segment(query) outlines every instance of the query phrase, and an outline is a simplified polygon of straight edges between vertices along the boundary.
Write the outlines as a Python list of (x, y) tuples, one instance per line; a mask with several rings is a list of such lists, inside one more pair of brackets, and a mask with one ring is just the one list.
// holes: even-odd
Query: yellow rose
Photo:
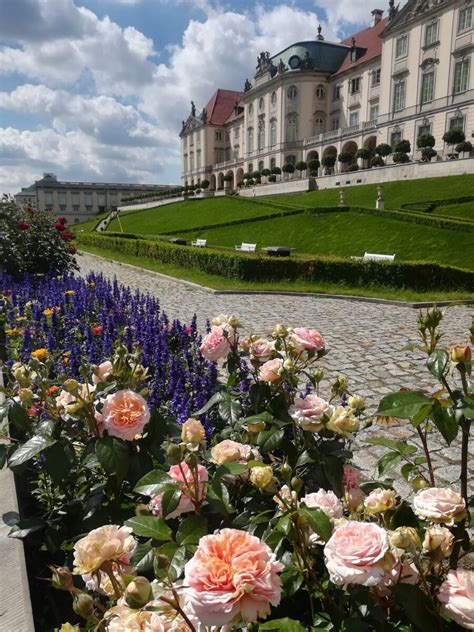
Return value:
[(412, 527), (399, 527), (392, 532), (390, 536), (390, 542), (392, 546), (402, 549), (408, 549), (413, 550), (417, 548), (420, 544), (420, 540), (417, 531)]
[(49, 354), (48, 350), (45, 348), (40, 348), (31, 352), (31, 357), (38, 360), (38, 361), (43, 362), (48, 358)]
[(194, 418), (188, 418), (182, 425), (181, 439), (185, 443), (198, 444), (203, 442), (205, 438), (205, 430), (201, 422)]
[(357, 431), (360, 426), (351, 409), (339, 405), (334, 411), (326, 427), (333, 432), (347, 438), (350, 433)]
[(393, 509), (397, 503), (397, 494), (394, 490), (378, 488), (372, 491), (364, 500), (364, 508), (367, 514), (371, 514), (372, 515), (381, 513)]
[(271, 483), (273, 479), (273, 471), (271, 466), (259, 466), (251, 468), (250, 474), (250, 482), (258, 488), (262, 490), (268, 487)]

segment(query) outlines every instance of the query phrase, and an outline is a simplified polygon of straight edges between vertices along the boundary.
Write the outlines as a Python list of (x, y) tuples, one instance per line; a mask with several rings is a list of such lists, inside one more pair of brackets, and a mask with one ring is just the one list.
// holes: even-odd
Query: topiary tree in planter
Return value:
[(465, 139), (465, 134), (462, 130), (454, 128), (456, 129), (447, 130), (443, 136), (443, 140), (446, 144), (451, 145), (452, 149), (450, 156), (450, 158), (455, 158), (458, 156), (454, 152), (454, 145), (462, 143)]
[(437, 151), (435, 150), (431, 147), (423, 147), (421, 151), (421, 156), (423, 161), (426, 162), (430, 162), (432, 158), (433, 158), (437, 155)]
[(254, 171), (253, 173), (252, 171), (251, 178), (252, 178), (256, 180), (260, 180), (261, 176), (261, 173), (258, 171)]
[(296, 163), (295, 167), (297, 171), (299, 171), (300, 178), (302, 176), (302, 172), (307, 170), (307, 163), (304, 161), (300, 161)]
[(291, 174), (294, 173), (295, 169), (295, 167), (293, 164), (289, 163), (288, 163), (284, 165), (283, 164), (282, 171), (287, 174)]
[(402, 139), (396, 143), (395, 148), (393, 155), (393, 161), (398, 164), (406, 163), (410, 161), (408, 154), (411, 149), (411, 145), (408, 140)]
[(366, 163), (369, 164), (370, 159), (372, 155), (372, 151), (367, 148), (361, 148), (357, 150), (356, 154), (355, 154), (357, 159), (358, 158), (362, 160)]
[(282, 171), (280, 167), (276, 166), (273, 166), (271, 170), (271, 174), (277, 175), (281, 175)]
[(383, 159), (380, 155), (374, 155), (370, 160), (370, 166), (373, 167), (378, 167), (385, 166), (385, 163)]
[[(391, 154), (392, 154), (392, 149), (390, 145), (386, 143), (382, 143), (378, 145), (377, 145), (375, 149), (375, 154), (383, 158), (385, 158)], [(386, 162), (384, 159), (384, 164), (386, 164)]]
[(262, 170), (261, 175), (266, 178), (267, 183), (268, 182), (268, 178), (271, 174), (271, 173), (270, 169), (266, 168)]
[(421, 134), (417, 139), (417, 148), (421, 150), (421, 157), (424, 162), (429, 162), (433, 157), (437, 155), (437, 151), (433, 149), (435, 142), (435, 137), (431, 134)]
[(328, 173), (332, 172), (333, 169), (337, 159), (336, 155), (332, 154), (323, 157), (321, 163), (325, 169), (325, 172)]
[(320, 161), (317, 159), (312, 159), (308, 161), (307, 166), (311, 176), (317, 176), (319, 168), (320, 168)]
[(359, 167), (357, 163), (353, 163), (348, 166), (347, 171), (350, 172), (358, 171), (359, 169)]
[(355, 157), (355, 153), (346, 152), (342, 152), (338, 155), (337, 159), (342, 165), (346, 165), (346, 170), (348, 170), (348, 168), (353, 162)]
[(233, 176), (229, 174), (230, 175), (227, 175), (223, 176), (223, 181), (226, 182), (232, 182), (233, 178)]
[(277, 178), (276, 174), (272, 174), (268, 176), (268, 181), (272, 183), (276, 182)]
[(471, 142), (467, 141), (463, 141), (463, 142), (458, 143), (455, 148), (455, 149), (457, 153), (469, 154), (473, 151), (473, 146)]
[(209, 188), (210, 184), (210, 181), (206, 179), (201, 182), (201, 188), (205, 190)]
[(245, 184), (243, 180), (242, 180), (237, 183), (237, 187), (240, 188), (244, 187), (244, 183)]

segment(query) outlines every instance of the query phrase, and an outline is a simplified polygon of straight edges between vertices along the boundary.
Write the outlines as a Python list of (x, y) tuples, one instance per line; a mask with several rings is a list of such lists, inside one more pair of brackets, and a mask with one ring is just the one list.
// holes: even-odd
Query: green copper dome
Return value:
[(271, 61), (274, 66), (278, 67), (280, 61), (286, 66), (288, 70), (312, 70), (325, 73), (335, 73), (339, 68), (343, 62), (349, 51), (350, 47), (320, 40), (296, 43), (271, 57)]

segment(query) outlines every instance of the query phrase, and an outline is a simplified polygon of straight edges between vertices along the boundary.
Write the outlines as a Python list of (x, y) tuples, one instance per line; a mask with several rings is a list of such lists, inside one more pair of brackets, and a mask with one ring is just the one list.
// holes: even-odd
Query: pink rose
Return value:
[(438, 593), (438, 599), (442, 604), (442, 608), (447, 617), (454, 621), (463, 628), (470, 630), (474, 630), (474, 571), (460, 569), (449, 571), (446, 579), (441, 586)]
[(92, 380), (94, 384), (97, 384), (108, 379), (112, 374), (113, 365), (111, 361), (103, 361), (98, 367), (98, 371), (92, 375)]
[(433, 487), (420, 490), (415, 496), (413, 502), (415, 513), (423, 519), (433, 522), (453, 525), (455, 521), (462, 519), (465, 514), (465, 502), (461, 495), (447, 488), (439, 488)]
[(219, 325), (217, 326), (212, 326), (210, 333), (205, 336), (200, 347), (200, 352), (207, 360), (214, 361), (227, 357), (231, 349), (231, 345), (235, 343), (235, 333), (233, 328), (228, 325)]
[(323, 349), (325, 345), (324, 339), (318, 331), (314, 329), (304, 328), (294, 328), (290, 336), (290, 340), (295, 348), (301, 351), (305, 350), (310, 351), (318, 351)]
[(319, 508), (331, 519), (338, 519), (342, 517), (343, 511), (342, 503), (332, 491), (327, 491), (323, 489), (320, 489), (316, 492), (308, 494), (300, 500), (305, 503), (308, 508)]
[(251, 360), (261, 364), (267, 362), (271, 357), (272, 353), (274, 349), (274, 343), (267, 340), (268, 339), (260, 338), (250, 344), (249, 349), (250, 358)]
[[(208, 480), (208, 473), (206, 468), (201, 465), (197, 466), (198, 481), (196, 486), (193, 471), (189, 467), (184, 461), (177, 465), (170, 466), (169, 474), (171, 481), (179, 485), (182, 491), (177, 508), (165, 516), (170, 519), (175, 518), (184, 513), (195, 511), (196, 504), (200, 503), (204, 500), (206, 492), (205, 484)], [(162, 516), (162, 500), (164, 493), (160, 493), (153, 498), (149, 504), (150, 511), (155, 515)]]
[(142, 396), (131, 390), (121, 390), (106, 397), (102, 410), (102, 420), (104, 429), (111, 435), (127, 440), (132, 440), (138, 435), (142, 434), (144, 426), (147, 424), (150, 418), (150, 411), (146, 402)]
[(344, 488), (347, 490), (359, 488), (360, 487), (359, 482), (364, 478), (361, 472), (356, 468), (345, 463), (344, 467), (342, 483)]
[(353, 521), (349, 521), (336, 528), (331, 537), (324, 547), (326, 566), (330, 575), (330, 579), (334, 584), (345, 586), (355, 584), (360, 584), (366, 586), (376, 586), (384, 577), (386, 571), (383, 562), (385, 556), (389, 549), (389, 540), (387, 532), (376, 524)]
[(282, 359), (276, 358), (277, 359), (270, 360), (261, 365), (259, 371), (259, 379), (263, 381), (269, 382), (273, 382), (279, 380), (280, 376), (279, 372), (283, 365)]
[(240, 530), (232, 529), (223, 529), (219, 534), (203, 536), (194, 555), (185, 567), (185, 595), (190, 602), (200, 622), (207, 626), (221, 626), (239, 621), (253, 622), (268, 615), (270, 611), (270, 605), (277, 606), (281, 598), (281, 581), (277, 573), (282, 571), (284, 567), (277, 560), (270, 548), (256, 537)]
[(299, 398), (295, 399), (294, 405), (290, 407), (289, 412), (292, 417), (304, 431), (317, 432), (324, 427), (323, 419), (330, 417), (333, 413), (333, 407), (326, 401), (314, 394), (310, 394), (303, 398)]
[(93, 530), (87, 535), (76, 542), (74, 546), (74, 574), (79, 574), (83, 575), (95, 572), (106, 562), (115, 562), (128, 565), (137, 545), (137, 543), (132, 534), (132, 530), (127, 527), (120, 527), (116, 525), (106, 525)]

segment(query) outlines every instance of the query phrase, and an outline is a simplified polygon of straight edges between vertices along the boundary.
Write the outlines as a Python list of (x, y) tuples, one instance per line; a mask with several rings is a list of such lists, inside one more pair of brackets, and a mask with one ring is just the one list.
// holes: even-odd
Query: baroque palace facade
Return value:
[(409, 0), (399, 11), (390, 0), (387, 18), (382, 10), (372, 10), (372, 25), (339, 43), (326, 42), (320, 29), (314, 41), (298, 42), (273, 56), (265, 52), (259, 55), (253, 82), (246, 81), (243, 92), (218, 89), (199, 114), (192, 102), (191, 112), (180, 133), (182, 154), (182, 183), (192, 185), (206, 179), (210, 181), (210, 190), (224, 188), (224, 178), (232, 189), (241, 180), (244, 173), (322, 157), (365, 148), (372, 149), (381, 142), (393, 145), (402, 138), (410, 141), (414, 160), (418, 158), (415, 139), (422, 133), (434, 134), (438, 156), (448, 153), (441, 136), (449, 129), (462, 128), (468, 141), (474, 133), (474, 0)]

